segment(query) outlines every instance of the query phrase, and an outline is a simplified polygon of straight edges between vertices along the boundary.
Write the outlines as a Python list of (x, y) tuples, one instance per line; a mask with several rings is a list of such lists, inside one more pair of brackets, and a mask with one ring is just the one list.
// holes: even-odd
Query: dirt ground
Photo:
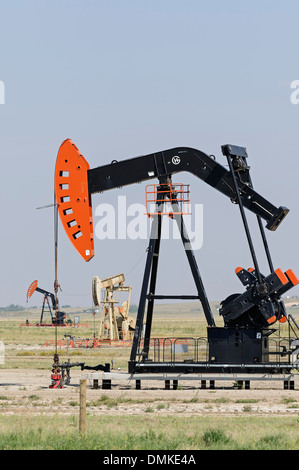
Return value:
[[(216, 414), (229, 415), (248, 413), (252, 415), (299, 415), (299, 382), (295, 381), (295, 390), (284, 390), (283, 381), (271, 382), (251, 381), (249, 390), (235, 388), (233, 383), (223, 382), (215, 383), (215, 389), (201, 389), (201, 383), (190, 381), (180, 382), (177, 390), (165, 390), (164, 381), (143, 381), (140, 390), (136, 390), (134, 382), (112, 382), (111, 390), (102, 389), (102, 384), (99, 379), (99, 388), (93, 388), (93, 380), (87, 379), (86, 400), (88, 404), (88, 413), (94, 415), (108, 414), (113, 415), (138, 415), (150, 410), (161, 415), (173, 415), (177, 413), (187, 416), (194, 415), (212, 415)], [(43, 370), (0, 369), (0, 414), (5, 415), (36, 415), (73, 414), (78, 413), (80, 385), (82, 374), (81, 370), (72, 369), (70, 384), (61, 389), (51, 389), (51, 372)], [(100, 400), (103, 394), (108, 401)]]

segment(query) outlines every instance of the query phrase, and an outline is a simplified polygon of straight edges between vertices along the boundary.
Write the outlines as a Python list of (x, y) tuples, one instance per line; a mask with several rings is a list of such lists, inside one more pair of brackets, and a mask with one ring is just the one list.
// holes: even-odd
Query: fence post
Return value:
[(80, 406), (79, 425), (79, 431), (84, 434), (85, 434), (86, 430), (86, 380), (82, 379), (84, 380), (80, 380)]

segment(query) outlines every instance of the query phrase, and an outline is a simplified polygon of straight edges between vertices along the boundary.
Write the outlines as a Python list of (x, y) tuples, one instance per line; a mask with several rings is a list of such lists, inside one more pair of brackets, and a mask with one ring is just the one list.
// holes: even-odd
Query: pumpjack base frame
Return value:
[(291, 364), (272, 363), (256, 364), (233, 364), (219, 363), (215, 364), (206, 362), (190, 363), (178, 363), (174, 364), (168, 363), (157, 363), (149, 361), (141, 363), (135, 362), (136, 363), (129, 362), (128, 367), (128, 372), (131, 374), (140, 374), (161, 373), (165, 374), (172, 373), (178, 373), (187, 375), (190, 374), (206, 373), (233, 374), (239, 373), (254, 374), (260, 373), (275, 374), (283, 374), (290, 373), (295, 367)]
[(100, 388), (99, 381), (102, 380), (102, 389), (110, 389), (121, 382), (127, 382), (128, 386), (132, 387), (132, 380), (136, 385), (136, 390), (140, 390), (142, 382), (148, 383), (151, 382), (165, 383), (165, 390), (169, 390), (173, 381), (173, 390), (177, 390), (179, 382), (183, 386), (188, 386), (193, 382), (199, 382), (198, 388), (203, 389), (209, 388), (216, 389), (216, 382), (220, 383), (222, 389), (225, 382), (229, 388), (229, 383), (232, 383), (232, 388), (239, 389), (243, 388), (250, 389), (250, 383), (255, 381), (262, 382), (271, 382), (276, 383), (283, 382), (283, 390), (296, 390), (295, 383), (299, 381), (299, 375), (298, 371), (290, 373), (273, 374), (262, 371), (255, 373), (219, 373), (215, 371), (206, 372), (198, 372), (191, 374), (185, 374), (173, 372), (167, 373), (138, 373), (108, 372), (110, 373), (100, 372), (84, 373), (81, 378), (92, 381), (94, 390)]
[[(199, 357), (194, 356), (184, 360), (173, 357), (167, 362), (162, 351), (164, 360), (157, 362), (155, 352), (152, 358), (144, 358), (134, 361), (129, 361), (128, 366), (129, 373), (179, 373), (183, 374), (204, 373), (246, 373), (251, 374), (260, 373), (281, 374), (288, 373), (297, 366), (291, 358), (294, 350), (276, 351), (271, 351), (268, 338), (276, 330), (269, 331), (269, 329), (237, 327), (213, 327), (207, 329), (207, 350), (205, 355), (201, 361)], [(170, 340), (172, 347), (176, 344)], [(271, 361), (271, 354), (275, 354)]]

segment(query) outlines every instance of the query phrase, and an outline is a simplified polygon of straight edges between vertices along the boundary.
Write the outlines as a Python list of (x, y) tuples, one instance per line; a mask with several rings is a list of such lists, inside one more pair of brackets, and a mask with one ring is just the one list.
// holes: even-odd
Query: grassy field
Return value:
[[(10, 316), (0, 317), (0, 339), (6, 345), (5, 352), (5, 368), (26, 368), (49, 369), (53, 361), (54, 348), (45, 347), (46, 343), (54, 343), (56, 332), (54, 327), (24, 326), (27, 318), (31, 319), (30, 324), (35, 325), (39, 320), (39, 313), (34, 310), (22, 314), (18, 312)], [(158, 305), (153, 321), (152, 337), (197, 337), (206, 336), (206, 322), (204, 316), (197, 303), (193, 304), (171, 305)], [(129, 348), (110, 348), (89, 349), (59, 348), (58, 352), (61, 360), (69, 358), (71, 362), (84, 362), (90, 366), (113, 361), (114, 367), (126, 370), (130, 352)], [(78, 328), (66, 326), (57, 328), (57, 339), (62, 340), (66, 334), (80, 338), (91, 338), (98, 333), (100, 318), (94, 319), (92, 313), (84, 313), (80, 312), (80, 321), (83, 326)], [(218, 314), (216, 309), (218, 304), (214, 302), (215, 318)]]
[(293, 450), (299, 448), (299, 426), (298, 417), (235, 417), (186, 417), (182, 416), (162, 417), (157, 417), (151, 413), (140, 418), (124, 416), (110, 417), (101, 417), (87, 416), (87, 432), (84, 436), (78, 430), (78, 417), (48, 417), (38, 416), (28, 419), (28, 417), (0, 417), (0, 450), (7, 450), (153, 450)]
[[(7, 405), (4, 387), (0, 391), (0, 450), (18, 449), (145, 450), (295, 450), (299, 449), (299, 412), (288, 416), (252, 416), (250, 399), (244, 403), (242, 413), (235, 416), (227, 415), (186, 416), (185, 413), (162, 416), (157, 412), (164, 406), (163, 402), (153, 403), (149, 401), (142, 415), (134, 416), (127, 415), (95, 416), (88, 408), (91, 403), (87, 403), (87, 431), (85, 435), (80, 434), (78, 426), (78, 399), (74, 404), (74, 414), (45, 416), (41, 407), (36, 407), (36, 414), (27, 414), (25, 404), (23, 416), (17, 413), (8, 415), (1, 412)], [(55, 340), (55, 328), (29, 327), (19, 326), (24, 324), (29, 311), (24, 314), (16, 313), (0, 317), (0, 339), (5, 345), (5, 363), (0, 366), (0, 385), (1, 383), (1, 369), (22, 369), (50, 370), (53, 362), (54, 348), (44, 346), (46, 342)], [(198, 309), (198, 304), (158, 306), (154, 318), (152, 332), (152, 337), (200, 337), (206, 335), (206, 323), (202, 311)], [(131, 348), (111, 348), (93, 349), (58, 349), (60, 361), (84, 362), (88, 365), (95, 365), (113, 360), (115, 368), (126, 372)], [(82, 338), (92, 337), (99, 329), (91, 313), (81, 313), (81, 322), (88, 325), (81, 328), (57, 328), (57, 336), (60, 340), (67, 334)], [(217, 312), (218, 303), (212, 304), (216, 321), (222, 326), (222, 321)], [(31, 324), (39, 320), (39, 312), (33, 311), (30, 315)], [(293, 307), (288, 310), (298, 321), (299, 309)], [(111, 399), (107, 397), (106, 406), (114, 406)], [(296, 389), (294, 395), (294, 401), (299, 400)], [(216, 394), (214, 399), (215, 405), (217, 398)], [(35, 401), (32, 394), (31, 402)], [(205, 404), (207, 411), (209, 405)]]
[[(26, 319), (30, 318), (30, 324), (35, 325), (39, 320), (39, 312), (35, 310), (20, 314), (20, 312), (12, 313), (8, 316), (0, 316), (0, 340), (4, 342), (5, 348), (5, 364), (0, 367), (16, 369), (23, 368), (50, 369), (53, 361), (55, 335), (59, 341), (63, 339), (65, 335), (70, 335), (80, 339), (96, 337), (99, 327), (99, 317), (95, 319), (91, 313), (83, 313), (73, 309), (67, 309), (69, 314), (80, 314), (80, 321), (83, 326), (78, 328), (69, 326), (57, 328), (57, 334), (54, 327), (24, 326)], [(186, 337), (197, 338), (206, 337), (206, 321), (203, 313), (198, 303), (187, 303), (168, 305), (161, 304), (156, 307), (152, 328), (152, 338), (159, 337), (165, 338)], [(72, 362), (83, 362), (87, 365), (94, 366), (100, 363), (113, 362), (116, 369), (126, 370), (131, 348), (110, 347), (106, 348), (71, 348), (59, 347), (58, 352), (62, 361), (68, 359)], [(211, 302), (214, 317), (217, 325), (223, 326), (223, 321), (217, 310), (220, 305), (216, 302)], [(299, 307), (287, 309), (299, 322)], [(282, 336), (287, 336), (287, 326), (280, 325)], [(47, 343), (54, 346), (44, 347)]]

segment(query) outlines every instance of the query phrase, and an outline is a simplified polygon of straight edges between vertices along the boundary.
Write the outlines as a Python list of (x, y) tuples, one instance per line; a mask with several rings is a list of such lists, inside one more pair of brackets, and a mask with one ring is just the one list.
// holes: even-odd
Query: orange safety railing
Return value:
[(56, 340), (47, 340), (43, 345), (43, 347), (53, 347), (57, 344), (59, 348), (100, 348), (109, 346), (120, 347), (128, 347), (132, 346), (132, 340), (116, 340), (91, 338), (73, 339), (64, 339), (59, 340), (55, 341)]
[[(189, 185), (186, 185), (179, 183), (173, 184), (151, 184), (146, 186), (146, 214), (150, 217), (157, 214), (172, 216), (173, 215), (190, 215), (190, 202), (189, 193), (190, 195)], [(162, 211), (157, 212), (157, 203), (162, 201), (164, 202)]]

